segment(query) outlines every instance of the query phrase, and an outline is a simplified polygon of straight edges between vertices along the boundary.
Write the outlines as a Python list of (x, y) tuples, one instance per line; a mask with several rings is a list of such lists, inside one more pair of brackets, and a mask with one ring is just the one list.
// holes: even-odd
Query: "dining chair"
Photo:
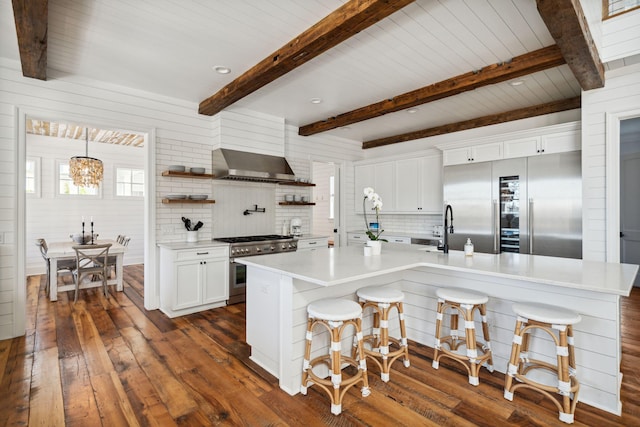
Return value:
[[(48, 250), (48, 246), (44, 238), (39, 238), (34, 242), (39, 248), (42, 256), (45, 262), (46, 268), (46, 282), (45, 291), (47, 296), (49, 295), (50, 275), (50, 261), (47, 255)], [(61, 271), (67, 270), (67, 271), (71, 272), (75, 269), (76, 265), (76, 261), (72, 259), (66, 260), (62, 259), (57, 261), (57, 268), (56, 275)]]
[(107, 262), (109, 250), (112, 246), (111, 242), (106, 244), (88, 245), (76, 245), (72, 247), (75, 251), (76, 255), (76, 264), (73, 272), (75, 280), (75, 291), (74, 302), (77, 301), (79, 286), (84, 276), (101, 276), (102, 279), (104, 295), (107, 296), (108, 292), (107, 285)]
[[(111, 277), (111, 273), (112, 269), (112, 267), (114, 271), (116, 267), (117, 257), (116, 255), (110, 255), (107, 260), (108, 277)], [(117, 239), (117, 242), (126, 247), (127, 247), (131, 239), (131, 238), (123, 235), (119, 235)]]

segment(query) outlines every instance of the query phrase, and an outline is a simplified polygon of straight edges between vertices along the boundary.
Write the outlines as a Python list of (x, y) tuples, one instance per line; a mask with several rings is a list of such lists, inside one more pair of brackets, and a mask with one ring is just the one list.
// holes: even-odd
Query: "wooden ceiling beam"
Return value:
[(490, 65), (479, 70), (475, 70), (452, 78), (381, 101), (324, 120), (301, 126), (298, 133), (303, 136), (308, 136), (340, 127), (370, 119), (438, 100), (489, 85), (505, 81), (564, 64), (565, 61), (558, 46), (553, 45), (515, 57), (507, 62), (502, 62)]
[(362, 147), (364, 149), (372, 148), (429, 137), (471, 129), (486, 126), (548, 114), (579, 108), (581, 107), (581, 97), (575, 97), (573, 98), (565, 99), (495, 114), (485, 116), (468, 120), (434, 127), (426, 129), (383, 138), (363, 142)]
[(206, 115), (214, 115), (239, 100), (289, 72), (363, 30), (392, 14), (415, 0), (351, 0), (346, 3), (264, 59), (213, 95), (200, 103), (198, 113)]
[(537, 8), (549, 31), (559, 47), (566, 61), (583, 90), (589, 90), (603, 87), (605, 80), (604, 67), (601, 61), (595, 44), (592, 37), (583, 11), (579, 0), (537, 0)]
[(46, 80), (47, 56), (48, 4), (48, 0), (12, 0), (13, 9), (23, 76), (42, 80)]

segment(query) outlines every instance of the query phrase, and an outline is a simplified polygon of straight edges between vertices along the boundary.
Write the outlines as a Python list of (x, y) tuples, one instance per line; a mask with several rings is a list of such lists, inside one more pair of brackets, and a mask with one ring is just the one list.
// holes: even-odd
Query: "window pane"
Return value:
[(31, 194), (35, 194), (36, 190), (35, 171), (35, 160), (26, 160), (26, 183), (25, 187), (26, 193)]
[(116, 173), (116, 195), (126, 197), (132, 196), (139, 197), (144, 197), (144, 170), (128, 168), (117, 168)]
[(73, 182), (69, 174), (69, 165), (66, 163), (59, 163), (59, 194), (70, 195), (98, 195), (98, 188), (94, 187), (77, 187)]

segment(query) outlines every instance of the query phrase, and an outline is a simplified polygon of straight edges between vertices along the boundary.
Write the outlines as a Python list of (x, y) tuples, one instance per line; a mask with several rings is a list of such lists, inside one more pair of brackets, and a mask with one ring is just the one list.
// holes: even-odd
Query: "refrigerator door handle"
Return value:
[(499, 249), (500, 224), (500, 215), (499, 208), (500, 210), (500, 205), (497, 200), (494, 199), (493, 201), (492, 220), (493, 225), (494, 223), (493, 238), (493, 242), (494, 246), (493, 251), (496, 254), (500, 252)]
[(533, 256), (534, 241), (533, 243), (534, 237), (534, 228), (533, 217), (534, 215), (533, 210), (534, 206), (534, 202), (533, 198), (529, 198), (528, 217), (528, 221), (529, 243), (529, 254)]

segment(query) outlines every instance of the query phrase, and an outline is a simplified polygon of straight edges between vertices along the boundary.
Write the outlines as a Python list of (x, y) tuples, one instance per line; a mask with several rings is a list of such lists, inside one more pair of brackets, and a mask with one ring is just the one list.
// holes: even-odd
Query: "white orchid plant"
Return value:
[(366, 233), (370, 240), (377, 240), (386, 242), (387, 240), (379, 238), (384, 230), (379, 227), (374, 231), (370, 228), (369, 223), (367, 219), (367, 210), (365, 204), (367, 200), (371, 201), (372, 205), (375, 210), (376, 219), (376, 223), (379, 224), (379, 212), (383, 205), (381, 197), (370, 187), (364, 188), (363, 209), (364, 217), (366, 228)]

